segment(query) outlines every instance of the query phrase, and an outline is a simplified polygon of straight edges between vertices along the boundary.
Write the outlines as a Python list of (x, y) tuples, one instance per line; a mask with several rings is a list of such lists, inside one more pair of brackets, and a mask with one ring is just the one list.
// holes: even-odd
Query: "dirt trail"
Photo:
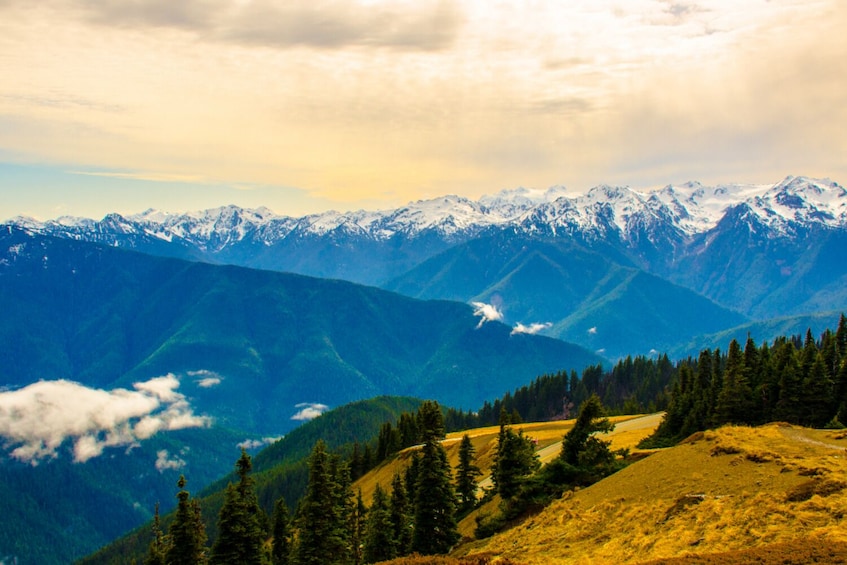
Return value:
[[(618, 434), (630, 431), (656, 428), (664, 416), (663, 412), (638, 417), (615, 424), (615, 429), (608, 434), (603, 435), (604, 439), (610, 439)], [(547, 463), (559, 455), (562, 445), (561, 441), (540, 449), (537, 453), (542, 464)], [(493, 486), (493, 482), (490, 475), (478, 483), (480, 488), (488, 488)]]
[(800, 428), (798, 429), (789, 427), (787, 428), (780, 428), (780, 431), (784, 437), (792, 441), (813, 445), (839, 451), (847, 451), (847, 448), (807, 437)]

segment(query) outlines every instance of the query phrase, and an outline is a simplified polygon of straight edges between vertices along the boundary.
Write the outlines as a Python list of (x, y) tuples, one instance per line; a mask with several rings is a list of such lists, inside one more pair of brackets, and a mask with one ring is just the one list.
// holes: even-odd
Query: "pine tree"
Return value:
[(816, 356), (808, 375), (803, 382), (803, 394), (801, 404), (804, 414), (803, 423), (812, 427), (823, 427), (833, 416), (835, 412), (832, 394), (833, 384), (826, 367), (823, 357), (820, 352)]
[(392, 536), (395, 541), (396, 547), (396, 552), (398, 556), (406, 555), (411, 550), (411, 546), (413, 525), (410, 513), (410, 507), (408, 493), (400, 474), (396, 473), (393, 478), (392, 483), (392, 490), (389, 501), (390, 509), (390, 517), (393, 535)]
[(730, 344), (723, 379), (723, 385), (718, 394), (716, 409), (717, 417), (717, 424), (730, 423), (742, 424), (750, 422), (752, 403), (752, 394), (747, 377), (747, 369), (742, 351), (738, 342), (733, 339)]
[(466, 513), (473, 509), (476, 503), (476, 495), (477, 487), (476, 478), (482, 475), (479, 467), (474, 464), (475, 458), (475, 450), (469, 436), (465, 434), (462, 439), (459, 449), (459, 461), (456, 473), (456, 490), (458, 497), (460, 514)]
[(397, 548), (397, 541), (394, 536), (394, 527), (392, 523), (392, 514), (387, 495), (378, 483), (373, 494), (371, 506), (369, 510), (365, 529), (364, 548), (364, 560), (367, 564), (393, 559), (398, 555)]
[(539, 461), (534, 448), (534, 443), (521, 432), (515, 433), (509, 425), (502, 423), (492, 473), (492, 479), (501, 497), (506, 500), (514, 498), (519, 492), (521, 486), (526, 479), (540, 467)]
[(444, 450), (439, 441), (444, 435), (443, 421), (440, 408), (436, 402), (425, 400), (418, 413), (419, 426), (424, 443), (417, 476), (414, 509), (414, 529), (412, 543), (412, 550), (425, 555), (447, 553), (459, 539), (455, 515), (455, 496), (452, 484), (451, 470)]
[(155, 506), (154, 519), (152, 528), (153, 534), (153, 538), (148, 548), (148, 552), (143, 565), (166, 565), (165, 559), (167, 550), (166, 540), (162, 530), (159, 511), (159, 503), (157, 502)]
[(835, 334), (838, 353), (841, 359), (847, 358), (847, 318), (843, 312), (840, 316), (838, 327)]
[(349, 561), (347, 524), (345, 510), (339, 506), (339, 487), (334, 474), (334, 466), (324, 441), (318, 440), (313, 449), (309, 459), (309, 480), (306, 493), (301, 501), (298, 514), (299, 542), (297, 546), (295, 562), (299, 565), (318, 565), (340, 563), (345, 563)]
[(803, 393), (802, 386), (803, 380), (800, 370), (796, 350), (792, 341), (788, 340), (779, 348), (775, 357), (775, 371), (779, 376), (779, 399), (773, 415), (778, 419), (791, 423), (800, 423), (802, 417), (801, 412), (801, 400)]
[(366, 522), (368, 514), (368, 510), (364, 504), (360, 488), (357, 494), (355, 507), (351, 521), (351, 532), (352, 564), (357, 565), (363, 564)]
[(229, 483), (226, 490), (224, 503), (220, 511), (218, 521), (218, 536), (212, 549), (211, 565), (220, 565), (236, 563), (248, 565), (262, 565), (262, 547), (265, 536), (260, 525), (259, 517), (262, 512), (255, 493), (254, 482), (250, 474), (252, 463), (249, 455), (242, 449), (241, 456), (236, 464), (239, 481), (237, 485)]
[(199, 505), (191, 500), (189, 492), (185, 490), (186, 479), (181, 475), (177, 484), (180, 489), (177, 495), (178, 504), (174, 519), (169, 528), (168, 533), (170, 540), (170, 544), (166, 553), (166, 564), (171, 565), (197, 565), (206, 563), (205, 533), (203, 529), (202, 518), (198, 524)]
[(588, 463), (595, 463), (586, 459), (596, 460), (602, 455), (603, 449), (610, 454), (608, 450), (609, 442), (603, 441), (596, 437), (595, 433), (607, 433), (613, 430), (614, 426), (605, 416), (605, 412), (598, 396), (594, 393), (581, 405), (577, 419), (572, 429), (565, 435), (560, 456), (565, 462), (575, 467), (584, 467)]
[(273, 516), (273, 532), (272, 561), (272, 565), (288, 565), (290, 562), (292, 543), (292, 531), (288, 508), (284, 499), (281, 497), (275, 502)]

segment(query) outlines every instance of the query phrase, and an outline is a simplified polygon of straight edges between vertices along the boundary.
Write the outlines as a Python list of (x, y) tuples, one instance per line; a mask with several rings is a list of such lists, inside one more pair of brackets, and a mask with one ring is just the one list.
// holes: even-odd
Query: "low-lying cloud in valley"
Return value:
[[(68, 380), (40, 381), (17, 390), (0, 392), (0, 435), (13, 458), (36, 465), (40, 460), (58, 457), (60, 447), (67, 441), (71, 442), (74, 462), (83, 462), (100, 455), (106, 447), (130, 446), (149, 438), (158, 432), (211, 425), (211, 418), (195, 415), (185, 396), (177, 391), (179, 380), (171, 374), (132, 384), (134, 391), (120, 388), (109, 391), (91, 388)], [(163, 461), (175, 461), (166, 455)]]
[(511, 335), (520, 334), (527, 334), (534, 335), (543, 330), (552, 327), (552, 322), (538, 323), (534, 323), (527, 325), (518, 322), (512, 330)]
[(319, 416), (324, 412), (330, 408), (327, 405), (319, 403), (299, 403), (294, 406), (300, 410), (291, 417), (291, 420), (300, 421), (306, 421), (311, 420)]
[(266, 437), (259, 439), (246, 439), (242, 442), (238, 443), (236, 447), (247, 450), (253, 450), (258, 449), (276, 442), (282, 438), (282, 436), (278, 436), (276, 437)]
[(222, 383), (223, 377), (217, 373), (203, 369), (205, 370), (189, 371), (187, 375), (194, 378), (197, 385), (202, 388), (212, 388)]
[(471, 303), (474, 308), (474, 316), (478, 316), (481, 318), (477, 326), (477, 329), (481, 328), (485, 323), (495, 321), (502, 322), (504, 318), (503, 314), (496, 305), (479, 302), (473, 302)]

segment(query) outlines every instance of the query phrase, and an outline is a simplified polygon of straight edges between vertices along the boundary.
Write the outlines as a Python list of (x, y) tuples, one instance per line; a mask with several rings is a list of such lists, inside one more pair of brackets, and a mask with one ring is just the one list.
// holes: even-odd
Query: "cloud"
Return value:
[(222, 383), (223, 377), (213, 371), (205, 370), (199, 370), (197, 371), (188, 371), (187, 374), (190, 377), (200, 377), (194, 381), (200, 388), (212, 388)]
[(282, 436), (277, 437), (266, 437), (259, 439), (246, 439), (235, 446), (241, 449), (250, 450), (257, 449), (270, 444), (274, 443), (282, 438)]
[(518, 322), (514, 327), (510, 335), (521, 334), (528, 334), (532, 335), (536, 334), (542, 330), (552, 327), (552, 322), (538, 323), (533, 323), (528, 326)]
[(459, 3), (452, 0), (422, 3), (380, 1), (363, 3), (344, 0), (330, 0), (318, 3), (306, 0), (292, 0), (285, 2), (262, 0), (239, 2), (224, 0), (183, 0), (177, 3), (170, 0), (104, 0), (96, 3), (88, 3), (77, 13), (88, 22), (112, 28), (171, 28), (194, 34), (203, 39), (239, 44), (281, 48), (302, 46), (331, 49), (352, 46), (365, 46), (408, 50), (439, 51), (452, 45), (464, 18)]
[(300, 403), (294, 406), (300, 410), (292, 416), (290, 420), (303, 421), (311, 420), (319, 416), (324, 412), (330, 408), (327, 405), (319, 403)]
[(36, 465), (41, 459), (58, 457), (58, 450), (67, 441), (71, 442), (74, 462), (83, 462), (100, 455), (106, 447), (131, 446), (161, 431), (208, 426), (210, 418), (195, 415), (185, 396), (175, 391), (180, 383), (174, 375), (170, 374), (143, 382), (134, 383), (132, 390), (118, 388), (110, 391), (95, 389), (67, 380), (40, 381), (18, 390), (0, 393), (0, 433), (12, 457)]
[(594, 326), (587, 330), (587, 333), (591, 335), (596, 335), (598, 331), (596, 326)]
[(173, 470), (178, 470), (184, 467), (186, 463), (183, 459), (175, 455), (171, 458), (168, 451), (164, 449), (157, 451), (157, 459), (155, 463), (155, 468), (161, 473), (168, 469)]
[(484, 323), (494, 321), (502, 322), (504, 318), (503, 313), (495, 305), (478, 302), (471, 302), (475, 309), (473, 315), (481, 318), (476, 328), (478, 329), (482, 327)]

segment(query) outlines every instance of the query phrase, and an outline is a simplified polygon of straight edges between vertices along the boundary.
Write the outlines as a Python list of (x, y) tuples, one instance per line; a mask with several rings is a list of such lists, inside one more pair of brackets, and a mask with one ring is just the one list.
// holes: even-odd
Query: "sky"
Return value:
[(382, 209), (450, 193), (473, 198), (520, 186), (540, 189), (562, 184), (577, 195), (602, 182), (646, 188), (687, 181), (776, 183), (788, 175), (805, 175), (847, 182), (847, 72), (847, 8), (842, 0), (529, 0), (525, 1), (241, 0), (0, 0), (0, 221), (22, 214), (42, 219), (71, 215), (99, 218), (109, 212), (132, 214), (152, 207), (177, 213), (233, 204), (294, 216), (327, 210)]

